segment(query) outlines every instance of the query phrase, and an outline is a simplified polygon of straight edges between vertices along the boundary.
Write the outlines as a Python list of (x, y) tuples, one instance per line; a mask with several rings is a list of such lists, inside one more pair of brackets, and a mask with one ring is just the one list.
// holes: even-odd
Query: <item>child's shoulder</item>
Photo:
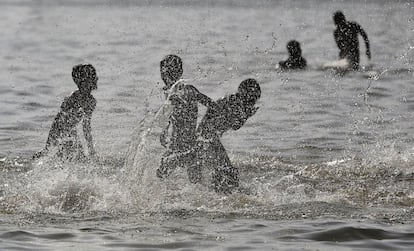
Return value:
[(185, 79), (181, 79), (176, 83), (179, 89), (180, 88), (181, 88), (187, 91), (188, 92), (196, 92), (198, 91), (196, 87), (189, 82), (189, 81)]
[(81, 106), (87, 106), (90, 108), (94, 109), (96, 105), (97, 101), (93, 95), (92, 94), (84, 95), (78, 90), (77, 90), (73, 92), (69, 98), (81, 104)]
[(234, 104), (232, 103), (237, 103), (241, 102), (241, 96), (236, 93), (232, 93), (234, 94), (230, 94), (223, 97), (218, 100), (218, 102), (224, 102)]
[(67, 105), (69, 104), (78, 103), (80, 99), (79, 91), (77, 90), (78, 91), (74, 91), (68, 96), (64, 97), (63, 104)]
[(169, 94), (167, 95), (172, 96), (177, 96), (181, 98), (182, 99), (190, 99), (196, 96), (198, 92), (198, 90), (186, 80), (182, 79), (181, 79), (175, 83), (170, 89), (168, 92)]
[(236, 93), (234, 94), (227, 95), (217, 100), (216, 102), (218, 105), (219, 106), (227, 110), (232, 109), (240, 109), (243, 105), (243, 103), (240, 96)]
[(78, 90), (76, 90), (72, 92), (68, 97), (69, 98), (73, 98), (81, 96), (80, 95), (80, 91)]
[(180, 79), (171, 86), (168, 91), (170, 95), (171, 94), (174, 94), (179, 93), (183, 91), (188, 88), (190, 87), (184, 79)]
[(84, 95), (78, 90), (77, 90), (73, 92), (72, 93), (69, 98), (73, 98), (79, 100), (79, 101), (84, 100), (90, 102), (96, 103), (96, 99), (95, 98), (92, 94)]

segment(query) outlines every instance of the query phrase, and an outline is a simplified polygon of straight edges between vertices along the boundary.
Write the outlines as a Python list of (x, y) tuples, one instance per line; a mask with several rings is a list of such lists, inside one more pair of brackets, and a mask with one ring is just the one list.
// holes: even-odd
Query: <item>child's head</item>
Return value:
[(72, 72), (72, 77), (74, 81), (78, 87), (81, 92), (84, 92), (89, 93), (93, 90), (97, 89), (97, 81), (98, 79), (95, 68), (90, 64), (80, 64), (74, 66)]
[(289, 53), (289, 55), (294, 56), (301, 56), (302, 51), (301, 50), (300, 44), (299, 42), (295, 40), (292, 40), (287, 43), (287, 49)]
[(346, 19), (345, 18), (345, 14), (344, 16), (343, 12), (339, 11), (336, 11), (333, 16), (334, 22), (337, 26), (338, 25), (345, 23)]
[(183, 73), (182, 59), (179, 57), (175, 55), (168, 55), (162, 59), (160, 63), (160, 67), (161, 77), (164, 82), (166, 85), (165, 89), (168, 89), (175, 83), (180, 79)]
[(240, 83), (238, 90), (239, 93), (243, 99), (246, 105), (254, 106), (258, 99), (260, 98), (261, 94), (261, 90), (260, 86), (256, 80), (254, 79), (246, 79)]

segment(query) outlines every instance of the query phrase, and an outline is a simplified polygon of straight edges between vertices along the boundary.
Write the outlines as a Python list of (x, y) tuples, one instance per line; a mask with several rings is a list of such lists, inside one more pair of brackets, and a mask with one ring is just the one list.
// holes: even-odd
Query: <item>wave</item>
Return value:
[(341, 242), (346, 242), (351, 241), (368, 239), (377, 240), (388, 240), (392, 239), (407, 240), (414, 240), (414, 233), (392, 232), (386, 231), (381, 229), (365, 228), (359, 228), (349, 226), (351, 227), (343, 227), (339, 228), (320, 231), (304, 235), (302, 238), (318, 241)]
[(352, 226), (342, 223), (331, 223), (327, 224), (323, 224), (314, 226), (311, 231), (304, 230), (300, 233), (295, 235), (286, 235), (279, 238), (285, 241), (293, 241), (308, 240), (325, 244), (326, 245), (342, 246), (361, 249), (360, 248), (376, 250), (410, 250), (414, 242), (414, 232), (404, 232), (392, 231), (383, 226), (379, 226), (375, 228), (371, 226), (358, 226), (355, 224)]

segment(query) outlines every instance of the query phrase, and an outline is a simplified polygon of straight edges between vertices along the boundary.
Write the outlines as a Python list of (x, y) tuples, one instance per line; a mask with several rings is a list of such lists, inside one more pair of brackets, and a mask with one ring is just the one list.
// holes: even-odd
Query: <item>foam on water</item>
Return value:
[(10, 175), (6, 175), (5, 180), (7, 186), (3, 185), (3, 196), (1, 199), (2, 210), (15, 213), (22, 212), (69, 213), (79, 213), (91, 211), (103, 212), (107, 212), (119, 210), (126, 210), (129, 205), (129, 200), (126, 188), (119, 182), (115, 171), (117, 167), (94, 163), (63, 163), (57, 160), (45, 158), (34, 163), (26, 163), (25, 170), (15, 170), (13, 167), (9, 169)]
[[(179, 169), (175, 170), (172, 176), (166, 180), (159, 180), (155, 175), (159, 160), (154, 157), (161, 155), (162, 151), (154, 151), (154, 147), (158, 142), (150, 142), (156, 138), (145, 133), (141, 135), (141, 148), (134, 154), (135, 158), (133, 165), (122, 166), (109, 163), (64, 163), (47, 158), (32, 164), (28, 161), (1, 159), (3, 166), (2, 171), (6, 182), (1, 186), (0, 211), (13, 213), (22, 212), (74, 213), (97, 212), (133, 212), (140, 213), (149, 212), (156, 213), (182, 210), (229, 214), (233, 213), (254, 214), (258, 212), (273, 212), (274, 208), (286, 205), (320, 202), (360, 207), (373, 207), (410, 208), (414, 206), (414, 181), (413, 177), (414, 149), (401, 152), (391, 146), (365, 150), (364, 158), (349, 156), (323, 163), (306, 165), (289, 163), (276, 158), (258, 154), (234, 153), (230, 155), (235, 165), (240, 168), (241, 178), (241, 190), (231, 195), (216, 194), (210, 185), (210, 170), (204, 170), (202, 183), (195, 185), (188, 182), (185, 170)], [(152, 131), (146, 128), (145, 132)]]

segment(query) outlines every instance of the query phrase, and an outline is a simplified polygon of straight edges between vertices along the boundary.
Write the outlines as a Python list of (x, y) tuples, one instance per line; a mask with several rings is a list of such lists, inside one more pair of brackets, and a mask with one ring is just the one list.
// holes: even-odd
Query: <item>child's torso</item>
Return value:
[(184, 83), (185, 82), (180, 82), (173, 86), (168, 97), (173, 107), (172, 112), (170, 116), (170, 126), (171, 147), (178, 150), (186, 150), (190, 148), (195, 144), (196, 136), (196, 131), (198, 112), (198, 103), (194, 96), (195, 94), (192, 90), (191, 86)]
[(91, 95), (81, 95), (80, 91), (76, 91), (70, 96), (65, 98), (61, 106), (61, 110), (58, 115), (61, 121), (61, 122), (65, 123), (68, 128), (71, 128), (75, 126), (83, 119), (85, 115), (87, 116), (91, 116), (94, 109), (96, 105), (96, 99)]
[(245, 108), (240, 98), (237, 94), (233, 94), (217, 100), (217, 104), (219, 108), (217, 112), (210, 109), (207, 110), (206, 114), (200, 123), (198, 132), (204, 137), (211, 137), (217, 135), (217, 134), (221, 135), (226, 131), (233, 128), (235, 124), (239, 123), (246, 115)]

